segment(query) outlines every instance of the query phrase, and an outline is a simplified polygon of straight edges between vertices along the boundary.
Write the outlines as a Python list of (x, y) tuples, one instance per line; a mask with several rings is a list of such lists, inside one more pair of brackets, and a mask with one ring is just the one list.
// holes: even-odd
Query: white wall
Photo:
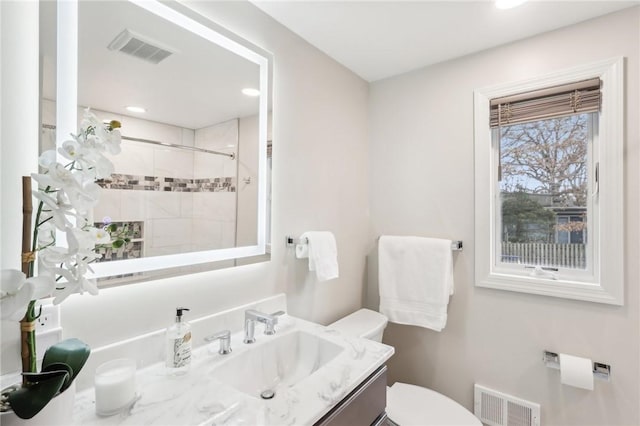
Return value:
[[(390, 325), (386, 331), (384, 341), (396, 347), (396, 354), (390, 362), (390, 379), (428, 386), (453, 398), (472, 408), (474, 382), (541, 403), (543, 425), (640, 425), (639, 363), (640, 359), (638, 268), (639, 250), (638, 205), (640, 182), (639, 105), (640, 8), (634, 8), (567, 28), (374, 83), (370, 90), (370, 193), (373, 228), (371, 248), (378, 234), (411, 234), (464, 240), (464, 251), (454, 255), (456, 291), (450, 302), (448, 324), (442, 333), (410, 326)], [(473, 121), (473, 89), (494, 84), (518, 80), (614, 56), (626, 56), (625, 225), (626, 229), (625, 307), (618, 307), (477, 288), (473, 284), (474, 244), (485, 244), (474, 240)], [(596, 382), (594, 391), (590, 392), (560, 385), (559, 372), (544, 367), (540, 357), (544, 349), (584, 356), (612, 365), (612, 383)], [(378, 291), (373, 257), (370, 267), (372, 291)], [(375, 306), (376, 298), (371, 296), (367, 302)]]
[[(275, 59), (274, 73), (273, 114), (274, 161), (273, 228), (274, 243), (270, 262), (256, 264), (103, 290), (99, 296), (73, 296), (62, 305), (62, 321), (65, 335), (80, 338), (95, 347), (170, 325), (173, 320), (174, 308), (179, 305), (190, 307), (189, 317), (195, 318), (281, 292), (287, 292), (292, 314), (325, 324), (361, 306), (364, 271), (365, 243), (368, 234), (367, 157), (367, 112), (368, 84), (246, 2), (200, 2), (192, 6), (219, 23), (272, 53)], [(298, 234), (311, 229), (325, 229), (335, 232), (339, 249), (340, 278), (318, 285), (308, 274), (306, 262), (294, 259), (293, 253), (284, 246), (284, 234)], [(36, 136), (20, 142), (36, 147), (27, 151), (22, 144), (12, 145), (13, 153), (20, 155), (22, 148), (30, 161), (37, 157), (37, 80), (29, 95), (35, 103), (35, 118), (21, 121), (21, 126), (32, 129)], [(16, 334), (2, 336), (2, 372), (18, 368), (18, 354), (9, 355), (16, 343)], [(20, 215), (20, 206), (14, 201), (11, 205), (3, 203), (3, 239), (5, 215)], [(3, 20), (2, 35), (3, 44), (2, 73), (9, 59), (4, 50), (5, 28)], [(21, 47), (25, 51), (37, 51), (37, 35), (35, 42)], [(4, 151), (2, 161), (3, 179), (19, 179), (5, 173)], [(37, 60), (26, 65), (37, 73)]]
[[(238, 160), (224, 156), (195, 152), (194, 157), (194, 178), (232, 178), (236, 191), (210, 192), (199, 192), (193, 193), (192, 215), (193, 217), (192, 232), (195, 251), (199, 250), (236, 247), (237, 216)], [(221, 152), (238, 154), (239, 134), (239, 119), (233, 119), (204, 128), (195, 130), (195, 147)]]
[[(22, 228), (22, 204), (21, 177), (37, 171), (38, 139), (39, 132), (38, 123), (39, 108), (38, 93), (38, 84), (39, 72), (37, 47), (39, 34), (38, 17), (39, 3), (34, 2), (1, 1), (0, 6), (0, 26), (1, 78), (0, 91), (1, 95), (0, 124), (0, 226), (1, 247), (0, 254), (0, 269), (20, 269), (20, 259)], [(4, 371), (5, 359), (19, 353), (18, 339), (19, 335), (18, 325), (2, 321), (2, 341), (0, 357)], [(19, 366), (19, 359), (14, 359), (13, 365)], [(37, 46), (29, 50), (24, 46)]]

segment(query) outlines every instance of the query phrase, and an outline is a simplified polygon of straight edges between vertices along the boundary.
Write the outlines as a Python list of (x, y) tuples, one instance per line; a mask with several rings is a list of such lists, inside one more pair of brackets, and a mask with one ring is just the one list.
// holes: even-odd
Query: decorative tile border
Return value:
[(95, 261), (97, 262), (104, 262), (122, 260), (138, 258), (142, 258), (142, 249), (143, 241), (132, 241), (128, 243), (117, 249), (111, 248), (101, 248), (97, 250), (97, 253), (103, 256)]
[(116, 232), (121, 233), (123, 228), (126, 228), (125, 236), (131, 239), (142, 239), (144, 236), (144, 221), (110, 221), (110, 218), (102, 218), (108, 220), (108, 222), (94, 222), (94, 227), (98, 228), (102, 228), (110, 224), (117, 225)]
[(110, 178), (106, 179), (101, 179), (97, 181), (98, 185), (106, 189), (140, 190), (145, 191), (188, 192), (236, 192), (236, 177), (222, 177), (198, 179), (146, 176), (140, 175), (118, 174), (112, 174)]

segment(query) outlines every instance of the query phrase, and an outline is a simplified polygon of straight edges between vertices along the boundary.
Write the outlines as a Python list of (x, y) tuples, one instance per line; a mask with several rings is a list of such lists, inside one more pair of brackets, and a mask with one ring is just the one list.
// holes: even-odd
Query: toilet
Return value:
[[(447, 397), (432, 390), (418, 386), (397, 382), (390, 387), (387, 387), (387, 414), (392, 423), (401, 426), (482, 426), (480, 420), (458, 403)], [(380, 342), (387, 324), (388, 320), (383, 314), (367, 309), (361, 309), (335, 322), (327, 327), (340, 331), (347, 335), (356, 336)]]

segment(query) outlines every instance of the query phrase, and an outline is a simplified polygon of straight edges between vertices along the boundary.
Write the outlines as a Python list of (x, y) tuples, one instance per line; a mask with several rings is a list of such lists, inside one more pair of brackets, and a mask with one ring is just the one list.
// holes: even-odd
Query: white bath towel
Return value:
[(379, 276), (380, 312), (386, 315), (390, 321), (401, 324), (414, 325), (441, 331), (446, 325), (449, 296), (453, 294), (453, 264), (450, 240), (417, 237), (413, 236), (382, 236), (379, 240)]
[(296, 257), (301, 258), (309, 257), (309, 271), (315, 271), (317, 278), (319, 282), (338, 278), (339, 274), (339, 270), (337, 256), (337, 247), (335, 237), (331, 232), (325, 231), (310, 231), (305, 233), (299, 238), (308, 240), (306, 247), (299, 245), (296, 248)]

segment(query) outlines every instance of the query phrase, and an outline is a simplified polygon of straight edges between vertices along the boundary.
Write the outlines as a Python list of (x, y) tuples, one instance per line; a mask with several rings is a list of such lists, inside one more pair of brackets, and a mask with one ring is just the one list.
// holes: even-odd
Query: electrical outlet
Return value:
[(48, 304), (42, 304), (41, 307), (42, 309), (40, 315), (36, 320), (36, 334), (42, 333), (60, 328), (60, 309), (59, 305), (54, 305), (50, 303)]

